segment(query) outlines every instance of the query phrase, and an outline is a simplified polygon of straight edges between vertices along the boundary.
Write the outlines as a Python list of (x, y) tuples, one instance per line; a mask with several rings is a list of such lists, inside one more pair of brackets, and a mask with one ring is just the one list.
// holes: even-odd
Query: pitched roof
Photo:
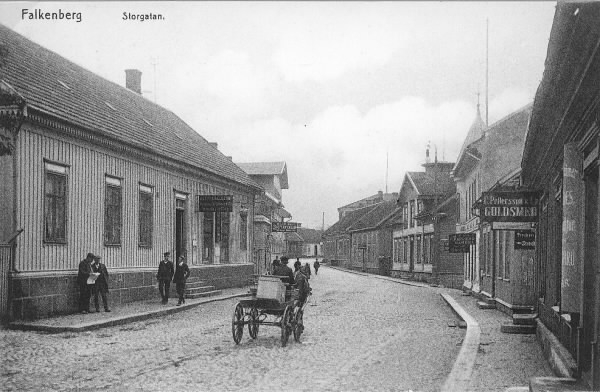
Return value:
[(241, 169), (249, 175), (266, 175), (273, 176), (277, 175), (280, 176), (281, 185), (282, 189), (288, 189), (288, 180), (287, 167), (286, 162), (244, 162), (240, 163), (236, 163)]
[(320, 243), (321, 239), (322, 231), (320, 230), (311, 229), (307, 228), (298, 228), (298, 233), (306, 243)]
[(347, 214), (326, 230), (323, 234), (323, 236), (332, 235), (343, 233), (346, 233), (348, 228), (365, 214), (369, 212), (378, 205), (371, 205), (357, 210), (352, 211)]
[(368, 212), (354, 222), (348, 229), (350, 231), (355, 231), (375, 228), (398, 209), (396, 201), (394, 200), (380, 203), (376, 205)]
[(90, 133), (103, 136), (152, 154), (156, 154), (256, 189), (261, 189), (248, 175), (195, 131), (174, 113), (117, 84), (109, 81), (33, 42), (0, 24), (0, 42), (7, 50), (0, 76), (0, 80), (11, 86), (26, 102), (29, 113), (34, 112), (62, 120), (86, 130)]
[(418, 172), (407, 172), (406, 175), (414, 185), (418, 193), (423, 196), (438, 195), (442, 194), (442, 195), (454, 193), (456, 188), (454, 181), (449, 174), (444, 172), (438, 173), (434, 176), (432, 173)]
[(304, 242), (303, 238), (296, 232), (286, 232), (285, 235), (285, 240), (288, 242)]
[(483, 137), (486, 131), (486, 125), (483, 121), (481, 117), (479, 104), (478, 103), (476, 116), (465, 138), (454, 167), (452, 172), (458, 172), (461, 165), (465, 156), (470, 147), (475, 147), (472, 145)]

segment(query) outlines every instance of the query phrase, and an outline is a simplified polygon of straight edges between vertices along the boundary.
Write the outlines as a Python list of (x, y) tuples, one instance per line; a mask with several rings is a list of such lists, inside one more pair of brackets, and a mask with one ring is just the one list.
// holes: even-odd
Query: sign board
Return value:
[(491, 222), (491, 226), (493, 230), (530, 230), (534, 228), (535, 223), (531, 222)]
[(478, 204), (479, 211), (479, 215), (482, 221), (491, 222), (537, 222), (538, 218), (538, 208), (539, 196), (538, 192), (524, 191), (516, 191), (512, 192), (503, 191), (499, 192), (483, 192), (481, 200)]
[(470, 253), (470, 246), (476, 244), (476, 237), (475, 233), (462, 233), (458, 234), (449, 234), (449, 253)]
[(440, 250), (443, 252), (449, 252), (449, 240), (447, 239), (440, 239)]
[(271, 231), (274, 232), (297, 232), (298, 223), (294, 222), (272, 222), (272, 227)]
[(233, 212), (233, 195), (197, 195), (197, 205), (196, 211), (201, 212)]
[(515, 230), (514, 247), (515, 250), (531, 250), (535, 249), (535, 232), (531, 230), (520, 230), (516, 231)]

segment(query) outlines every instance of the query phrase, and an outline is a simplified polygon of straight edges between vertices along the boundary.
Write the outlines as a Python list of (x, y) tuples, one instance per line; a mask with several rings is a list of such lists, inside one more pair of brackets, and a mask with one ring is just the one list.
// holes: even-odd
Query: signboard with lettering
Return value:
[(519, 230), (515, 231), (514, 244), (514, 250), (531, 250), (535, 249), (535, 232), (531, 230)]
[(483, 192), (479, 206), (479, 215), (482, 221), (491, 222), (537, 222), (538, 218), (538, 208), (539, 196), (538, 192), (524, 191), (518, 191), (512, 192), (503, 191), (499, 192)]
[(470, 246), (476, 244), (476, 233), (461, 233), (457, 234), (449, 234), (449, 253), (470, 253)]
[(298, 223), (294, 222), (272, 222), (272, 232), (297, 232)]
[(196, 211), (201, 212), (233, 212), (233, 195), (197, 195), (197, 205)]

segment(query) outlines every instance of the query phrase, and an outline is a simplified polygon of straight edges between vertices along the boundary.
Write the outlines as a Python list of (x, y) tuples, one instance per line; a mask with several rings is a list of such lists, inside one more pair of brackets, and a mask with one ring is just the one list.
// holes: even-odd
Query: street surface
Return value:
[(251, 340), (246, 327), (240, 346), (233, 342), (231, 330), (232, 315), (237, 299), (211, 303), (169, 316), (90, 332), (53, 334), (0, 330), (0, 350), (3, 359), (0, 368), (3, 390), (67, 390), (222, 391), (438, 391), (451, 369), (460, 347), (465, 330), (453, 327), (458, 320), (436, 291), (324, 268), (310, 278), (313, 295), (304, 315), (305, 330), (300, 343), (296, 343), (291, 335), (287, 347), (280, 347), (280, 329), (272, 326), (261, 326), (256, 340)]

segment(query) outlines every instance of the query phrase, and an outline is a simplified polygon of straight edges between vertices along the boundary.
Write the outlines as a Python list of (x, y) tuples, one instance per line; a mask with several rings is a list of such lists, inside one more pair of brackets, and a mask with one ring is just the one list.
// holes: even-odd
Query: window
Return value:
[(247, 212), (245, 213), (241, 213), (240, 216), (240, 249), (243, 250), (247, 250), (247, 232), (248, 228), (247, 221)]
[(213, 261), (213, 231), (214, 213), (210, 212), (204, 212), (203, 215), (203, 261), (210, 263)]
[(139, 189), (139, 246), (152, 247), (153, 231), (153, 189), (148, 186), (140, 184)]
[(121, 179), (113, 177), (106, 176), (105, 210), (105, 218), (104, 231), (105, 245), (121, 245), (122, 214), (122, 196)]
[(45, 184), (44, 217), (44, 241), (52, 243), (66, 243), (67, 201), (67, 167), (47, 162), (45, 164)]

